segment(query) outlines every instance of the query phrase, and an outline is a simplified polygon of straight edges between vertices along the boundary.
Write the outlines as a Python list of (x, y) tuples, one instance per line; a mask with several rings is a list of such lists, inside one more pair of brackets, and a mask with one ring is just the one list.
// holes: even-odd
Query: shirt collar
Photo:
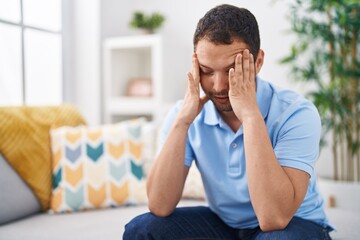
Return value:
[[(272, 96), (272, 92), (271, 86), (269, 83), (262, 80), (258, 77), (256, 79), (257, 86), (256, 99), (261, 112), (264, 119), (266, 118), (269, 110)], [(215, 106), (212, 101), (208, 101), (205, 105), (204, 107), (205, 111), (204, 116), (204, 123), (208, 125), (221, 125), (224, 123), (223, 122), (220, 115), (216, 109)]]

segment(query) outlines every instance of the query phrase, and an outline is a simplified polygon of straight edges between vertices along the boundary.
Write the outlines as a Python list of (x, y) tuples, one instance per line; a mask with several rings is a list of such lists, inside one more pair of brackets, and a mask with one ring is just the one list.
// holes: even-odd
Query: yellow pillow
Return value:
[(43, 210), (47, 210), (49, 207), (51, 192), (51, 163), (50, 140), (49, 131), (51, 127), (84, 125), (86, 123), (79, 112), (73, 107), (69, 105), (61, 105), (63, 106), (30, 107), (26, 106), (16, 107), (0, 107), (0, 152), (8, 161), (15, 170), (31, 188), (38, 199)]

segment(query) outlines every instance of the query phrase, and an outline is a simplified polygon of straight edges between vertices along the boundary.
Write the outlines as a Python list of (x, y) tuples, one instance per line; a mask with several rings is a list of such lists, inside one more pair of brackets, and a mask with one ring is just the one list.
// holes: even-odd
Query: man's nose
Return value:
[(228, 89), (228, 76), (225, 74), (221, 73), (217, 73), (214, 75), (214, 79), (213, 88), (216, 92), (220, 92)]

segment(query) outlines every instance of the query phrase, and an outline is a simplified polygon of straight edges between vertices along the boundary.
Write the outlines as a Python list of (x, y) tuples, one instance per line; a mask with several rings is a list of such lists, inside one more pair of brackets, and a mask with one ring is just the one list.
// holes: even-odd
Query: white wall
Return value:
[[(71, 68), (73, 71), (70, 77), (73, 82), (72, 86), (67, 80), (69, 86), (67, 90), (74, 92), (71, 100), (81, 112), (89, 125), (96, 125), (100, 123), (101, 115), (101, 89), (100, 66), (100, 48), (101, 44), (100, 39), (100, 0), (77, 0), (72, 2), (73, 6), (72, 25), (72, 49), (73, 51), (72, 58), (67, 60), (71, 61), (73, 65)], [(75, 89), (68, 89), (72, 87)]]
[[(289, 67), (278, 63), (280, 59), (289, 53), (290, 45), (295, 38), (285, 32), (291, 28), (285, 14), (288, 14), (288, 5), (283, 1), (276, 1), (270, 0), (261, 2), (248, 0), (230, 0), (226, 1), (216, 0), (194, 0), (173, 1), (151, 0), (134, 0), (130, 1), (108, 0), (101, 0), (100, 29), (101, 40), (110, 37), (139, 34), (136, 30), (130, 29), (128, 25), (132, 15), (135, 10), (139, 10), (149, 13), (157, 11), (165, 15), (166, 19), (165, 25), (157, 32), (163, 36), (163, 59), (164, 99), (167, 101), (174, 101), (183, 97), (186, 85), (186, 73), (191, 69), (192, 39), (195, 28), (198, 21), (209, 9), (219, 4), (226, 3), (248, 8), (256, 17), (259, 25), (261, 38), (261, 47), (265, 52), (265, 62), (262, 70), (259, 75), (264, 79), (269, 81), (281, 87), (289, 88), (301, 93), (305, 91), (305, 86), (288, 78)], [(318, 166), (318, 170), (321, 175), (330, 175), (332, 171), (329, 150), (324, 148)]]
[[(158, 11), (165, 15), (166, 19), (164, 27), (158, 31), (163, 36), (164, 42), (164, 70), (163, 74), (165, 84), (164, 89), (168, 89), (165, 93), (165, 100), (172, 101), (183, 97), (185, 89), (186, 79), (186, 72), (191, 69), (192, 39), (197, 22), (205, 13), (208, 9), (225, 2), (218, 0), (201, 0), (193, 1), (189, 0), (177, 1), (143, 0), (135, 0), (128, 2), (113, 0), (103, 0), (101, 12), (101, 26), (102, 38), (132, 34), (138, 34), (138, 32), (128, 27), (132, 12), (136, 10), (140, 10), (149, 13)], [(284, 35), (285, 30), (289, 28), (288, 22), (284, 19), (288, 7), (280, 1), (273, 5), (271, 1), (265, 1), (261, 4), (249, 0), (237, 1), (233, 0), (226, 3), (248, 8), (257, 18), (259, 24), (262, 42), (262, 47), (266, 54), (264, 67), (260, 75), (264, 78), (281, 86), (288, 87), (292, 84), (287, 80), (285, 67), (278, 64), (278, 60), (289, 52), (290, 35)]]

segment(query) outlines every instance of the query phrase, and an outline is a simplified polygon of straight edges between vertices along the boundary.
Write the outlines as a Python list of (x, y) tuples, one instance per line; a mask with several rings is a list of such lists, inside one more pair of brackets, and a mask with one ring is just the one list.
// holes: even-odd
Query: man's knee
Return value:
[(301, 238), (296, 238), (299, 236), (292, 236), (292, 234), (289, 234), (289, 232), (285, 230), (278, 230), (278, 231), (260, 232), (260, 233), (256, 235), (255, 239), (258, 240), (268, 240), (281, 239), (302, 240)]
[(150, 213), (145, 213), (134, 218), (128, 223), (127, 223), (125, 227), (125, 231), (123, 237), (123, 239), (132, 239), (130, 240), (139, 239), (137, 240), (144, 239), (149, 239), (149, 235), (151, 235), (151, 234), (148, 229), (152, 229), (148, 227), (151, 224), (156, 224), (156, 221), (154, 221), (157, 217)]
[(324, 231), (324, 228), (319, 225), (308, 220), (306, 220), (296, 217), (294, 217), (290, 222), (286, 228), (282, 230), (266, 232), (259, 232), (254, 239), (258, 240), (289, 239), (293, 240), (314, 239), (330, 239), (327, 231)]

